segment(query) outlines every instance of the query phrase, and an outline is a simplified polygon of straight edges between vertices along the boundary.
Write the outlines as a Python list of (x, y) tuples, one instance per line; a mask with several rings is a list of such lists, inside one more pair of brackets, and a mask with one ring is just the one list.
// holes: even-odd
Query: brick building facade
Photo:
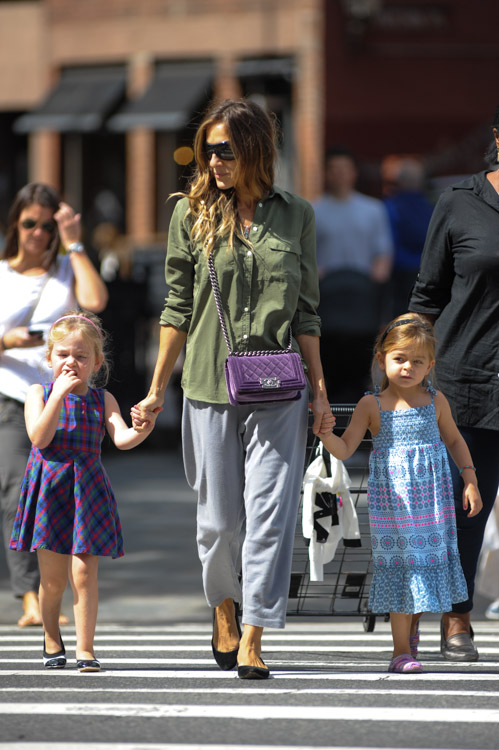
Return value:
[[(202, 110), (212, 97), (253, 96), (278, 113), (283, 134), (281, 183), (311, 197), (320, 189), (321, 153), (316, 144), (324, 141), (323, 50), (324, 8), (323, 0), (256, 0), (250, 4), (237, 0), (88, 0), (28, 0), (24, 2), (0, 2), (0, 64), (5, 74), (0, 80), (0, 133), (14, 150), (26, 153), (26, 179), (47, 181), (59, 187), (69, 201), (82, 208), (90, 222), (111, 192), (121, 212), (121, 227), (135, 243), (147, 243), (168, 229), (167, 194), (180, 188), (190, 167), (176, 164), (172, 156), (178, 147), (192, 142), (193, 130)], [(3, 183), (13, 187), (23, 169), (4, 158), (0, 166), (10, 175)], [(0, 212), (7, 201), (0, 184)]]
[(468, 0), (252, 0), (84, 0), (0, 0), (0, 222), (17, 188), (27, 180), (42, 179), (59, 187), (69, 201), (82, 209), (90, 226), (98, 221), (104, 206), (135, 244), (147, 243), (165, 234), (169, 217), (168, 194), (182, 187), (190, 168), (173, 160), (178, 147), (189, 145), (201, 112), (212, 97), (252, 95), (278, 114), (283, 131), (280, 182), (312, 200), (321, 190), (324, 147), (340, 142), (355, 149), (363, 167), (362, 187), (373, 194), (379, 191), (379, 164), (390, 153), (420, 154), (430, 175), (455, 175), (477, 170), (488, 139), (487, 126), (499, 98), (494, 92), (499, 12), (497, 0), (470, 4)]

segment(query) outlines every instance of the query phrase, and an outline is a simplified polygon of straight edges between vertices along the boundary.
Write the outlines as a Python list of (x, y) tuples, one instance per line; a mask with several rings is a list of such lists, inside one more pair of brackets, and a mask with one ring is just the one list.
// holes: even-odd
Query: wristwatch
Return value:
[(68, 245), (66, 249), (69, 254), (74, 253), (75, 253), (79, 254), (84, 252), (85, 250), (84, 245), (80, 242), (73, 242)]

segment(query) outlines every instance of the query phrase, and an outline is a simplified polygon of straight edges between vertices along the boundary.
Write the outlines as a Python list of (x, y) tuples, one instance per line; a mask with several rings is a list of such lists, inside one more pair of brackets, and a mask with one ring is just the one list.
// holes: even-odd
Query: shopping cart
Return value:
[[(302, 532), (302, 501), (301, 499), (295, 537), (288, 609), (287, 615), (326, 616), (359, 616), (363, 618), (364, 629), (371, 633), (374, 629), (377, 616), (368, 609), (369, 588), (372, 577), (372, 564), (367, 497), (368, 462), (372, 441), (367, 432), (356, 453), (344, 463), (351, 480), (350, 492), (358, 518), (361, 546), (347, 546), (340, 540), (333, 559), (324, 566), (324, 580), (320, 582), (310, 581), (310, 569), (308, 539), (304, 539)], [(335, 433), (340, 435), (350, 421), (355, 405), (343, 404), (332, 404), (331, 409), (336, 418)], [(312, 417), (310, 416), (305, 468), (315, 459), (318, 440), (311, 430)]]

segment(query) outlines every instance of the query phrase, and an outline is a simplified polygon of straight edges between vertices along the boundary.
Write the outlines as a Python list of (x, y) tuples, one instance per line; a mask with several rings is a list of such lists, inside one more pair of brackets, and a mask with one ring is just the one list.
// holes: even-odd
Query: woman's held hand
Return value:
[(149, 426), (155, 422), (157, 416), (163, 409), (163, 397), (153, 395), (149, 395), (137, 404), (132, 407), (130, 411), (133, 427), (138, 431), (142, 431), (148, 429)]
[(328, 399), (322, 394), (316, 397), (315, 397), (310, 406), (313, 413), (314, 419), (312, 430), (314, 434), (320, 437), (328, 434), (333, 430), (336, 419), (331, 411), (330, 405)]

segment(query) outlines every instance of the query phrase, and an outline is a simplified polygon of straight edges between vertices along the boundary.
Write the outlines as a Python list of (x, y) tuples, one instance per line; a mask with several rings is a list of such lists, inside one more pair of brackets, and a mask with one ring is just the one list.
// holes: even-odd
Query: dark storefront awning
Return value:
[(237, 74), (239, 78), (254, 77), (279, 77), (291, 80), (295, 73), (295, 63), (293, 58), (288, 57), (284, 58), (260, 58), (241, 60), (237, 65)]
[(70, 69), (63, 70), (58, 84), (39, 107), (17, 119), (14, 124), (14, 131), (18, 133), (28, 133), (40, 130), (49, 130), (61, 132), (92, 132), (100, 129), (108, 115), (114, 110), (124, 97), (126, 82), (125, 68), (121, 67), (101, 67)]
[(128, 103), (108, 121), (108, 128), (117, 131), (125, 131), (141, 127), (159, 131), (174, 131), (184, 127), (196, 109), (204, 103), (211, 95), (214, 72), (213, 64), (209, 62), (197, 63), (181, 63), (159, 64), (156, 68), (154, 79), (142, 97)]

